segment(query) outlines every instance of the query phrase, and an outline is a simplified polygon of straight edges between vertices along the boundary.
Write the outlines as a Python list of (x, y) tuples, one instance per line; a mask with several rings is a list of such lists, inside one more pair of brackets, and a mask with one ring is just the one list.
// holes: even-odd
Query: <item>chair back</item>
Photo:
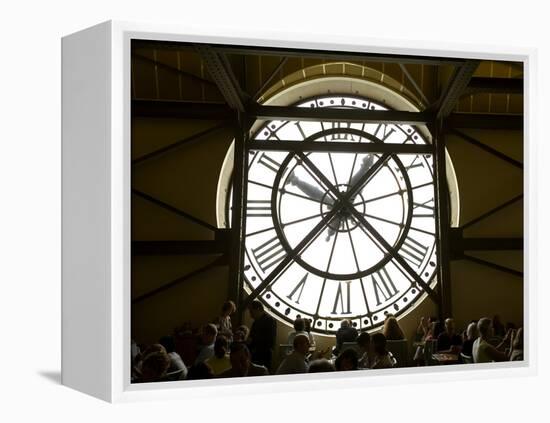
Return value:
[(468, 364), (472, 364), (473, 362), (473, 357), (471, 356), (465, 355), (467, 354), (460, 353), (460, 357), (463, 363)]
[(437, 347), (437, 340), (427, 340), (425, 341), (424, 352), (424, 357), (426, 365), (432, 365), (436, 364), (434, 359), (432, 358), (432, 354), (436, 353)]
[(392, 354), (396, 361), (395, 367), (406, 367), (409, 365), (408, 348), (408, 342), (405, 338), (404, 340), (388, 340), (386, 343), (386, 349)]
[(488, 343), (495, 347), (499, 345), (502, 342), (503, 338), (499, 336), (492, 336), (488, 341)]
[(346, 350), (347, 349), (352, 349), (356, 351), (358, 353), (360, 353), (360, 349), (357, 343), (355, 342), (343, 342), (342, 344), (342, 348), (340, 349), (340, 353)]
[(180, 380), (183, 379), (184, 373), (184, 369), (180, 369), (170, 372), (168, 372), (165, 377), (165, 380), (172, 381)]

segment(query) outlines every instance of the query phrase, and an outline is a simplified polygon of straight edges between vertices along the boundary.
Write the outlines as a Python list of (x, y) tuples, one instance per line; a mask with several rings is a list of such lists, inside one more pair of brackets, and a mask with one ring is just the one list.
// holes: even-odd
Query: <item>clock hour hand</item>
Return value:
[(325, 196), (325, 193), (318, 188), (302, 180), (295, 175), (291, 175), (287, 181), (293, 186), (295, 186), (303, 192), (307, 196), (311, 199), (316, 201), (320, 203), (324, 203), (328, 205), (328, 206), (332, 206), (334, 202), (333, 198), (329, 195)]

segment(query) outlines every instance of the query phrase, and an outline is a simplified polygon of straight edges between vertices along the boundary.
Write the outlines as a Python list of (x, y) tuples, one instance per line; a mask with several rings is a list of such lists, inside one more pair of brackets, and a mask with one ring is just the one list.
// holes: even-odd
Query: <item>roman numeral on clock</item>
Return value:
[[(331, 313), (334, 314), (351, 314), (350, 305), (350, 287), (351, 281), (347, 281), (343, 283), (347, 284), (346, 285), (345, 290), (345, 294), (343, 293), (342, 286), (342, 282), (339, 282), (338, 288), (335, 299), (333, 309)], [(339, 304), (341, 309), (340, 313), (336, 312)], [(344, 308), (344, 303), (346, 303), (347, 308)], [(344, 301), (344, 296), (346, 296), (346, 301)]]
[(307, 138), (307, 137), (299, 121), (298, 121), (294, 123), (297, 128), (299, 131), (303, 139)]
[(413, 238), (408, 237), (403, 244), (399, 252), (402, 257), (409, 262), (414, 265), (418, 268), (420, 267), (428, 251), (428, 247), (424, 246), (424, 245)]
[(268, 200), (248, 200), (247, 203), (246, 215), (249, 217), (271, 217), (271, 202)]
[(404, 168), (408, 171), (415, 168), (424, 167), (424, 162), (421, 160), (419, 155), (416, 155), (412, 162)]
[[(299, 304), (306, 282), (309, 273), (306, 273), (304, 276), (293, 289), (287, 297), (289, 299)], [(293, 298), (294, 296), (298, 291), (298, 295), (296, 299)]]
[(277, 235), (262, 244), (256, 248), (252, 248), (252, 253), (262, 271), (265, 273), (268, 269), (274, 266), (284, 259), (286, 255), (285, 251), (283, 247), (278, 240)]
[[(331, 140), (348, 140), (355, 141), (355, 139), (352, 134), (344, 133), (335, 133), (331, 135)], [(332, 125), (332, 129), (339, 128), (350, 128), (351, 124), (348, 122), (332, 122), (331, 127)]]
[(371, 280), (373, 285), (376, 301), (378, 306), (384, 302), (390, 299), (398, 293), (397, 289), (389, 274), (385, 268), (383, 268), (375, 273), (371, 274)]
[[(387, 124), (379, 124), (374, 134), (374, 136), (379, 137), (384, 143), (388, 137), (392, 135), (395, 131), (395, 128), (391, 127)], [(379, 133), (381, 128), (383, 128), (381, 135), (381, 139)]]
[(277, 172), (281, 165), (281, 164), (269, 156), (265, 153), (260, 156), (259, 161), (257, 162), (261, 164), (271, 171), (275, 173)]
[(413, 202), (413, 217), (433, 217), (434, 215), (434, 207), (433, 205), (429, 205), (429, 203), (433, 203), (434, 199), (430, 197), (430, 199), (426, 201), (421, 203)]

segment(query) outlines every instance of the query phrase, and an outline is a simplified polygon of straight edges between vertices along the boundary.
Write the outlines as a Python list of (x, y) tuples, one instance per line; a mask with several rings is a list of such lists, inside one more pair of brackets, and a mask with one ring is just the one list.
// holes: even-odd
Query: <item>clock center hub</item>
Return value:
[[(364, 199), (360, 193), (358, 193), (350, 199), (348, 204), (341, 208), (328, 225), (329, 231), (336, 232), (350, 232), (356, 229), (359, 223), (349, 208), (354, 207), (359, 213), (364, 214), (365, 212), (365, 204)], [(320, 205), (321, 212), (323, 216), (330, 212), (336, 202), (333, 195), (327, 190), (323, 196)], [(338, 184), (336, 187), (340, 193), (345, 194), (349, 188), (349, 184)]]

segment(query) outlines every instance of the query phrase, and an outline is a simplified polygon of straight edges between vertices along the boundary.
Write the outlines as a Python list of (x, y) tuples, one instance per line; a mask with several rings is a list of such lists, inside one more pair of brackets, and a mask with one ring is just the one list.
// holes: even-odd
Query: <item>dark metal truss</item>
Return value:
[(486, 212), (474, 219), (461, 226), (462, 229), (465, 229), (492, 215), (520, 200), (523, 199), (523, 194), (520, 194), (498, 206), (497, 206)]
[(455, 106), (469, 84), (472, 77), (479, 64), (479, 60), (468, 60), (456, 70), (452, 78), (447, 86), (439, 103), (436, 115), (437, 119), (445, 118), (450, 115)]
[(245, 112), (245, 105), (247, 100), (233, 72), (226, 55), (217, 51), (210, 46), (197, 44), (195, 48), (201, 56), (205, 64), (210, 75), (215, 82), (227, 103), (231, 108), (240, 112)]
[(227, 127), (227, 122), (223, 122), (207, 129), (206, 130), (193, 134), (183, 139), (143, 155), (133, 160), (132, 161), (132, 165), (137, 165), (170, 152), (177, 149), (182, 146), (187, 144), (190, 142), (195, 141), (204, 137), (219, 130)]
[(467, 87), (464, 91), (463, 96), (481, 93), (486, 93), (519, 94), (523, 94), (524, 86), (522, 78), (506, 78), (484, 77), (472, 77)]
[(216, 232), (218, 228), (209, 223), (202, 220), (176, 207), (158, 199), (148, 194), (143, 192), (136, 189), (132, 189), (132, 194), (144, 199), (162, 208), (187, 219), (214, 232)]
[(163, 284), (157, 288), (150, 291), (146, 293), (136, 297), (132, 299), (132, 304), (136, 304), (141, 302), (160, 293), (172, 288), (188, 280), (193, 278), (198, 275), (211, 269), (218, 266), (223, 266), (227, 264), (225, 256), (222, 256), (209, 263), (193, 271), (166, 283)]
[(520, 162), (483, 143), (479, 141), (473, 137), (458, 130), (452, 128), (451, 132), (461, 138), (465, 141), (508, 163), (520, 169), (523, 169), (523, 163)]
[(523, 277), (523, 272), (518, 271), (495, 263), (465, 254), (463, 257), (464, 259), (478, 264), (487, 267), (503, 272), (519, 277)]

